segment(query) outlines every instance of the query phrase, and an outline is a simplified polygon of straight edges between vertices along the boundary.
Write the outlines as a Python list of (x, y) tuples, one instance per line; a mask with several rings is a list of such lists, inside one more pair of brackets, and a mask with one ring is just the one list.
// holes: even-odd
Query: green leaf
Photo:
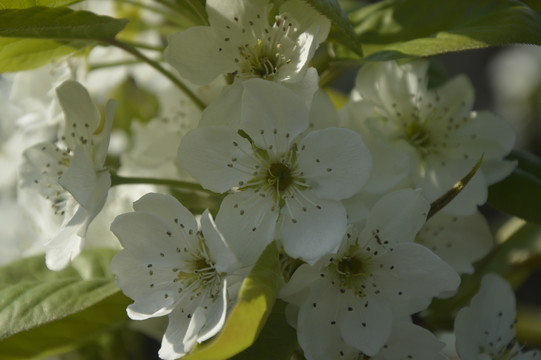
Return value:
[(215, 338), (204, 344), (195, 348), (193, 352), (182, 359), (187, 360), (206, 360), (227, 359), (241, 352), (253, 344), (271, 312), (281, 283), (280, 264), (276, 244), (273, 242), (267, 246), (248, 276), (242, 283), (237, 302), (231, 311), (222, 330)]
[(255, 359), (262, 360), (289, 360), (295, 349), (296, 343), (296, 330), (288, 325), (285, 315), (285, 311), (286, 303), (279, 299), (274, 306), (272, 312), (259, 336), (253, 345), (244, 351), (232, 358), (231, 360), (251, 360)]
[(541, 160), (533, 155), (522, 152), (514, 151), (508, 158), (518, 160), (518, 167), (514, 170), (512, 174), (502, 181), (489, 187), (489, 192), (488, 203), (497, 209), (508, 214), (516, 216), (532, 223), (541, 224)]
[(24, 259), (13, 263), (0, 269), (0, 334), (0, 339), (61, 319), (85, 309), (118, 292), (114, 279), (108, 272), (108, 266), (116, 251), (109, 249), (95, 249), (86, 251), (74, 260), (71, 266), (64, 270), (57, 272), (50, 271), (46, 268), (43, 256)]
[(81, 0), (0, 0), (0, 10), (9, 9), (23, 9), (33, 7), (41, 6), (52, 7), (57, 7), (66, 6), (83, 1)]
[(133, 301), (118, 291), (116, 293), (100, 301), (88, 308), (59, 320), (54, 321), (33, 329), (19, 333), (0, 341), (0, 358), (4, 360), (18, 360), (49, 356), (75, 349), (128, 321), (125, 308)]
[(341, 9), (337, 0), (304, 0), (310, 5), (314, 7), (319, 12), (330, 20), (332, 25), (328, 40), (334, 41), (333, 40), (344, 45), (361, 57), (363, 56), (363, 52), (357, 39), (352, 26), (349, 21), (345, 12)]
[(0, 10), (0, 72), (19, 71), (39, 67), (55, 59), (92, 45), (99, 41), (114, 38), (124, 27), (129, 20), (101, 16), (85, 11), (76, 11), (66, 8), (47, 8), (42, 6), (23, 9), (10, 9)]
[(69, 39), (100, 40), (104, 38), (112, 38), (126, 26), (128, 19), (115, 19), (110, 17), (97, 15), (91, 12), (85, 11), (76, 11), (66, 8), (33, 7), (25, 9), (14, 9), (0, 10), (0, 36), (7, 37), (18, 37), (48, 39), (59, 39), (64, 40)]
[(481, 0), (473, 1), (467, 0), (445, 1), (421, 0), (387, 0), (360, 9), (350, 17), (363, 48), (368, 60), (380, 61), (421, 56), (426, 56), (462, 50), (519, 43), (541, 44), (541, 17), (522, 2), (514, 0)]
[(155, 95), (138, 86), (132, 77), (129, 77), (115, 89), (112, 96), (119, 104), (115, 113), (115, 118), (114, 127), (123, 130), (128, 133), (131, 133), (131, 126), (132, 120), (136, 120), (142, 123), (147, 123), (158, 115), (160, 105), (158, 100)]

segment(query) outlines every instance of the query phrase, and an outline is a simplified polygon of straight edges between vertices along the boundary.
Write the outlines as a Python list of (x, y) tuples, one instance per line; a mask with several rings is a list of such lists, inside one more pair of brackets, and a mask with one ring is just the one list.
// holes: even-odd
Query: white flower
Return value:
[(484, 153), (483, 165), (466, 187), (444, 210), (454, 214), (469, 215), (476, 211), (476, 206), (485, 202), (487, 197), (487, 185), (497, 182), (509, 174), (515, 166), (513, 162), (501, 160), (512, 149), (515, 139), (515, 132), (508, 123), (488, 112), (471, 112), (474, 96), (472, 86), (466, 77), (460, 76), (435, 89), (427, 89), (427, 62), (416, 62), (400, 66), (393, 62), (366, 64), (359, 70), (351, 100), (343, 112), (345, 124), (360, 132), (374, 156), (374, 172), (365, 190), (380, 193), (405, 181), (423, 189), (426, 196), (431, 202), (441, 196), (472, 169)]
[(346, 228), (346, 212), (340, 201), (358, 192), (370, 173), (371, 159), (359, 135), (350, 130), (338, 128), (330, 128), (304, 133), (308, 126), (308, 112), (302, 101), (289, 90), (271, 82), (255, 79), (245, 82), (239, 132), (227, 126), (208, 126), (193, 130), (184, 137), (179, 148), (179, 160), (181, 165), (206, 188), (219, 193), (234, 190), (222, 202), (216, 221), (221, 230), (230, 241), (242, 261), (253, 264), (266, 245), (276, 238), (280, 238), (286, 251), (290, 256), (308, 261), (314, 261), (325, 253), (337, 250)]
[(514, 293), (509, 284), (496, 274), (488, 274), (483, 277), (480, 290), (472, 299), (470, 306), (460, 310), (456, 317), (455, 322), (456, 350), (462, 360), (528, 360), (541, 359), (541, 352), (537, 350), (522, 352), (519, 344), (515, 342), (515, 333), (514, 326), (516, 319), (516, 310)]
[(119, 239), (124, 248), (113, 259), (110, 269), (117, 277), (117, 283), (124, 293), (135, 301), (127, 310), (129, 317), (138, 320), (169, 315), (169, 324), (163, 338), (159, 356), (164, 359), (175, 359), (186, 354), (196, 342), (202, 342), (215, 335), (221, 328), (225, 320), (228, 303), (227, 289), (230, 284), (227, 275), (238, 268), (238, 262), (214, 223), (208, 211), (204, 212), (201, 218), (201, 232), (193, 215), (170, 195), (148, 194), (133, 204), (135, 212), (119, 215), (112, 224), (111, 229)]
[(110, 175), (104, 165), (108, 147), (110, 130), (116, 103), (110, 101), (105, 108), (105, 120), (101, 121), (100, 113), (90, 98), (85, 88), (77, 82), (67, 81), (57, 88), (58, 98), (65, 116), (65, 129), (58, 145), (51, 143), (41, 143), (28, 148), (24, 153), (24, 161), (20, 168), (21, 187), (35, 187), (43, 197), (51, 201), (54, 213), (63, 219), (62, 223), (55, 236), (46, 243), (46, 262), (49, 269), (58, 270), (64, 268), (81, 251), (88, 226), (104, 205), (110, 185)]
[(357, 235), (354, 229), (350, 229), (337, 253), (324, 256), (313, 266), (306, 264), (300, 266), (282, 291), (281, 296), (299, 306), (297, 333), (299, 343), (308, 359), (335, 359), (346, 353), (348, 359), (359, 352), (372, 356), (378, 353), (389, 339), (395, 316), (406, 316), (426, 308), (433, 297), (447, 291), (455, 290), (460, 280), (457, 274), (446, 264), (428, 249), (412, 242), (417, 232), (425, 221), (428, 205), (415, 190), (400, 190), (384, 197), (373, 207), (362, 231)]
[(419, 233), (415, 241), (429, 248), (455, 269), (458, 273), (473, 273), (474, 269), (472, 265), (475, 261), (479, 260), (485, 256), (491, 249), (494, 241), (488, 224), (483, 215), (477, 212), (469, 216), (455, 216), (440, 211), (427, 221)]
[(437, 340), (435, 336), (429, 331), (419, 326), (413, 324), (409, 321), (405, 320), (394, 324), (389, 339), (378, 354), (370, 358), (372, 360), (448, 360), (445, 356), (441, 354), (444, 344), (443, 342)]
[(273, 24), (269, 24), (269, 13), (272, 8), (268, 0), (243, 0), (233, 1), (207, 0), (206, 5), (210, 26), (202, 26), (194, 27), (182, 32), (171, 34), (168, 38), (168, 46), (165, 52), (165, 59), (178, 70), (181, 76), (196, 84), (206, 85), (221, 74), (230, 74), (237, 78), (243, 79), (256, 77), (279, 82), (292, 86), (299, 92), (305, 92), (309, 98), (317, 89), (317, 73), (314, 68), (308, 69), (308, 63), (312, 57), (319, 43), (325, 40), (330, 28), (330, 22), (303, 1), (296, 0), (284, 2), (280, 8)]

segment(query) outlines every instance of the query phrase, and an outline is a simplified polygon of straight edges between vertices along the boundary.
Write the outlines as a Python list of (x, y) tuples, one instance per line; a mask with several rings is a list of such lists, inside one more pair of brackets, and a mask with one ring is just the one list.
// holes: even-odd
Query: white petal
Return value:
[(161, 347), (158, 354), (161, 359), (168, 360), (175, 360), (185, 355), (195, 343), (195, 339), (189, 344), (185, 344), (183, 340), (189, 325), (191, 321), (182, 310), (179, 306), (174, 311), (169, 314), (169, 322), (165, 333), (162, 340)]
[(233, 129), (239, 129), (241, 120), (241, 99), (244, 88), (241, 81), (236, 81), (230, 86), (225, 87), (221, 94), (206, 107), (202, 114), (199, 122), (199, 126), (227, 126)]
[(325, 283), (312, 287), (310, 296), (300, 308), (298, 317), (297, 330), (297, 335), (299, 343), (308, 359), (323, 359), (322, 355), (332, 353), (333, 348), (340, 340), (340, 330), (338, 322), (343, 305), (343, 297), (335, 297), (335, 288)]
[[(170, 195), (154, 193), (150, 193), (143, 196), (138, 200), (134, 202), (133, 207), (135, 211), (144, 212), (152, 214), (168, 224), (171, 228), (180, 230), (177, 233), (188, 233), (191, 229), (194, 234), (197, 231), (198, 227), (196, 220), (190, 211), (183, 206), (180, 202)], [(181, 232), (180, 229), (184, 229)]]
[(450, 215), (444, 212), (439, 212), (429, 219), (419, 233), (416, 241), (432, 250), (440, 257), (455, 269), (458, 273), (471, 273), (474, 271), (472, 263), (482, 258), (489, 252), (493, 245), (493, 238), (487, 222), (483, 216), (479, 213), (470, 216), (460, 217)]
[(206, 9), (209, 17), (209, 21), (213, 27), (221, 28), (226, 25), (233, 25), (237, 24), (242, 27), (247, 27), (250, 20), (256, 21), (256, 19), (264, 18), (266, 23), (266, 17), (270, 8), (268, 0), (231, 0), (227, 2), (224, 2), (220, 0), (207, 0), (206, 5)]
[[(175, 228), (153, 214), (141, 212), (135, 212), (118, 215), (111, 225), (111, 230), (119, 239), (123, 247), (131, 253), (139, 260), (142, 265), (161, 266), (165, 266), (176, 267), (182, 264), (182, 249), (189, 245), (177, 237), (173, 237), (172, 235)], [(192, 236), (195, 237), (195, 231)]]
[(422, 196), (420, 191), (405, 189), (392, 192), (381, 198), (372, 208), (364, 230), (361, 236), (365, 243), (368, 239), (375, 238), (378, 242), (382, 241), (392, 244), (403, 242), (410, 242), (414, 240), (417, 233), (425, 222), (430, 206)]
[(169, 268), (154, 267), (149, 268), (141, 263), (141, 262), (126, 250), (122, 250), (112, 259), (110, 267), (111, 273), (115, 274), (118, 287), (128, 296), (134, 300), (134, 303), (129, 305), (127, 310), (129, 317), (135, 320), (141, 320), (153, 317), (158, 317), (170, 313), (175, 305), (177, 290), (173, 282), (176, 274)]
[(220, 74), (235, 71), (236, 65), (234, 58), (230, 53), (231, 49), (222, 47), (218, 39), (219, 34), (215, 29), (205, 26), (196, 26), (180, 32), (173, 33), (168, 36), (168, 45), (164, 54), (166, 61), (174, 67), (182, 77), (196, 84), (203, 85), (209, 84), (213, 80)]
[(89, 153), (81, 145), (77, 145), (72, 159), (68, 168), (58, 180), (59, 184), (69, 191), (80, 204), (87, 209), (91, 209), (92, 198), (94, 190), (97, 185), (97, 176), (95, 168)]
[(204, 211), (201, 217), (201, 226), (203, 235), (210, 254), (211, 259), (215, 262), (215, 268), (220, 273), (227, 273), (239, 267), (240, 267), (236, 256), (224, 237), (218, 229), (208, 209)]
[(346, 210), (339, 201), (317, 199), (308, 189), (304, 191), (299, 191), (293, 195), (294, 199), (286, 199), (286, 204), (282, 211), (283, 219), (280, 232), (285, 252), (290, 256), (294, 258), (300, 258), (310, 263), (314, 263), (323, 255), (337, 250), (345, 233), (347, 228), (346, 219)]
[(78, 233), (79, 229), (84, 225), (84, 221), (88, 213), (84, 208), (79, 207), (74, 215), (71, 219), (72, 224), (62, 226), (57, 234), (45, 244), (46, 250), (46, 264), (49, 269), (57, 271), (64, 268), (81, 252), (84, 242), (82, 237)]
[(408, 322), (400, 322), (394, 326), (391, 335), (389, 339), (378, 355), (376, 355), (372, 360), (395, 360), (399, 359), (434, 360), (439, 359), (438, 357), (445, 343), (440, 342), (431, 332), (421, 327)]
[(213, 191), (221, 193), (245, 183), (252, 178), (257, 162), (254, 158), (248, 155), (253, 152), (248, 141), (242, 138), (231, 128), (213, 126), (194, 129), (185, 135), (179, 147), (178, 154), (180, 165), (188, 171), (204, 187)]
[(350, 197), (357, 193), (368, 179), (370, 175), (372, 159), (360, 136), (351, 130), (335, 127), (311, 132), (298, 143), (298, 157), (297, 162), (299, 169), (316, 195), (322, 198), (338, 200)]
[(420, 110), (420, 117), (431, 130), (434, 133), (441, 134), (442, 138), (437, 140), (441, 141), (449, 140), (443, 138), (443, 134), (448, 133), (446, 129), (449, 125), (449, 118), (453, 122), (458, 122), (463, 118), (469, 116), (474, 100), (474, 89), (469, 79), (465, 76), (461, 75), (451, 79), (443, 85), (432, 91), (429, 91), (422, 100), (422, 104)]
[(273, 240), (275, 235), (278, 212), (274, 203), (270, 196), (263, 197), (251, 190), (244, 191), (230, 194), (223, 200), (216, 218), (216, 224), (235, 252), (240, 262), (247, 265), (253, 265), (267, 245)]
[(59, 101), (65, 116), (64, 140), (71, 149), (75, 149), (76, 145), (79, 144), (90, 148), (92, 135), (98, 128), (100, 124), (101, 117), (98, 109), (92, 101), (88, 92), (82, 85), (74, 81), (69, 80), (60, 85), (56, 90)]
[(466, 153), (477, 161), (484, 152), (484, 158), (488, 160), (500, 159), (511, 151), (515, 144), (516, 136), (516, 132), (510, 123), (499, 117), (489, 112), (474, 112), (469, 115), (469, 121), (452, 134), (452, 139), (460, 143), (460, 150)]
[(479, 352), (479, 348), (484, 348), (488, 352), (506, 348), (507, 344), (515, 337), (514, 324), (516, 316), (515, 300), (513, 290), (507, 282), (497, 275), (493, 274), (488, 274), (483, 277), (480, 290), (472, 299), (470, 307), (463, 308), (457, 315), (455, 321), (455, 331), (457, 342), (457, 352), (463, 358), (469, 358), (470, 355), (475, 355)]
[(376, 258), (378, 263), (374, 263), (371, 270), (374, 274), (374, 283), (378, 283), (378, 287), (393, 304), (394, 308), (399, 314), (408, 315), (424, 309), (430, 302), (432, 298), (445, 292), (454, 291), (460, 283), (460, 278), (454, 270), (437, 256), (423, 246), (413, 243), (402, 243), (394, 246), (392, 250)]
[(205, 313), (205, 324), (203, 325), (198, 333), (197, 342), (201, 343), (216, 335), (222, 328), (225, 322), (228, 304), (227, 299), (227, 292), (228, 284), (226, 280), (224, 280), (222, 286), (221, 294), (216, 301), (212, 299), (204, 301), (200, 304), (199, 308), (201, 312)]
[(338, 120), (339, 116), (337, 111), (332, 102), (330, 97), (324, 89), (318, 89), (313, 96), (313, 104), (310, 108), (309, 119), (309, 130), (322, 129), (327, 128), (333, 126), (338, 126)]
[(283, 3), (280, 7), (280, 12), (285, 13), (294, 18), (298, 25), (298, 32), (313, 31), (316, 35), (315, 44), (319, 44), (327, 38), (330, 28), (330, 21), (305, 3), (306, 2), (295, 0), (297, 1), (288, 1)]
[[(311, 67), (303, 71), (303, 76), (299, 75), (293, 79), (296, 81), (282, 82), (282, 85), (287, 88), (293, 92), (298, 96), (303, 99), (305, 104), (307, 108), (311, 108), (312, 103), (315, 107), (318, 100), (313, 98), (319, 87), (319, 76), (316, 69)], [(334, 119), (332, 118), (325, 118), (326, 121), (330, 122)], [(285, 71), (285, 69), (280, 69), (280, 71)], [(325, 116), (325, 114), (321, 114), (321, 117)], [(317, 110), (311, 110), (316, 112)]]
[(380, 350), (387, 340), (391, 332), (392, 314), (388, 304), (380, 299), (376, 299), (369, 296), (362, 298), (352, 294), (347, 300), (347, 312), (343, 312), (340, 321), (340, 328), (344, 342), (368, 355), (373, 356)]
[(242, 97), (242, 127), (258, 147), (280, 156), (288, 151), (292, 142), (308, 125), (308, 111), (302, 99), (285, 87), (273, 82), (260, 79), (254, 79), (243, 82), (245, 90)]

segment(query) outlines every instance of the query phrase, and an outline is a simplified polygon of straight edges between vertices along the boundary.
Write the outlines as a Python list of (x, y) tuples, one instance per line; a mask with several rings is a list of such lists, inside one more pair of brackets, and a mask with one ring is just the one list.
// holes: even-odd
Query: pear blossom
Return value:
[(441, 352), (445, 344), (437, 339), (431, 332), (406, 320), (398, 321), (394, 325), (389, 339), (376, 356), (369, 358), (372, 360), (445, 360), (447, 359)]
[(280, 238), (287, 254), (308, 261), (315, 261), (322, 255), (337, 249), (346, 230), (346, 212), (340, 200), (349, 197), (358, 192), (368, 177), (372, 160), (360, 136), (351, 130), (332, 127), (308, 132), (308, 112), (302, 101), (288, 90), (276, 84), (258, 79), (245, 81), (240, 125), (241, 131), (227, 126), (208, 126), (195, 129), (186, 134), (179, 147), (179, 162), (204, 188), (221, 193), (230, 191), (223, 201), (216, 219), (218, 225), (242, 260), (253, 264), (267, 244), (275, 238)]
[(319, 44), (326, 39), (331, 22), (303, 1), (295, 0), (284, 2), (280, 7), (273, 23), (269, 24), (269, 16), (272, 6), (268, 0), (244, 0), (232, 1), (208, 0), (206, 6), (210, 26), (198, 26), (170, 35), (165, 53), (165, 60), (176, 68), (181, 76), (196, 84), (206, 85), (222, 73), (241, 80), (255, 77), (279, 82), (304, 94), (309, 100), (318, 87), (318, 76), (315, 68), (308, 68), (308, 64)]
[(357, 359), (359, 351), (368, 356), (375, 356), (390, 339), (394, 318), (398, 316), (407, 316), (426, 308), (434, 296), (456, 289), (460, 281), (456, 272), (428, 249), (412, 242), (417, 232), (425, 221), (429, 206), (417, 191), (407, 189), (391, 193), (383, 197), (372, 209), (364, 227), (358, 233), (352, 226), (348, 231), (338, 251), (324, 256), (313, 265), (305, 264), (299, 267), (281, 293), (281, 297), (299, 307), (297, 322), (297, 334), (299, 343), (308, 359)]
[(427, 221), (420, 231), (416, 239), (416, 242), (426, 246), (450, 265), (459, 273), (473, 273), (474, 269), (472, 264), (476, 261), (486, 256), (493, 246), (494, 240), (487, 222), (483, 215), (478, 212), (468, 216), (456, 216), (440, 211)]
[(58, 99), (65, 115), (65, 123), (62, 137), (57, 144), (47, 142), (37, 144), (25, 150), (23, 162), (19, 170), (22, 188), (30, 187), (38, 190), (40, 194), (51, 202), (52, 211), (62, 220), (58, 230), (46, 243), (46, 263), (50, 269), (59, 270), (67, 266), (69, 262), (79, 254), (83, 246), (85, 235), (89, 225), (102, 208), (106, 200), (111, 181), (109, 173), (104, 165), (109, 142), (109, 136), (116, 104), (111, 100), (107, 105), (105, 111), (105, 119), (101, 122), (101, 116), (85, 88), (75, 81), (66, 81), (57, 88)]
[(472, 215), (476, 210), (476, 206), (484, 203), (487, 198), (487, 186), (501, 180), (513, 170), (516, 163), (502, 159), (514, 147), (515, 133), (510, 124), (488, 112), (472, 112), (474, 93), (469, 80), (461, 75), (435, 89), (428, 89), (427, 61), (418, 61), (403, 65), (389, 62), (363, 65), (357, 76), (356, 85), (349, 102), (343, 111), (344, 125), (360, 132), (374, 156), (375, 164), (371, 179), (364, 190), (376, 193), (381, 193), (399, 185), (418, 187), (422, 188), (426, 197), (432, 201), (444, 194), (459, 180), (466, 175), (483, 155), (483, 162), (481, 168), (462, 191), (444, 210), (459, 215)]
[(461, 359), (468, 360), (528, 360), (541, 359), (541, 350), (523, 351), (521, 346), (515, 340), (515, 332), (514, 327), (516, 320), (516, 309), (514, 293), (510, 285), (503, 279), (495, 274), (487, 274), (482, 278), (480, 290), (472, 299), (470, 305), (460, 310), (455, 319), (456, 350)]
[(112, 260), (110, 271), (116, 275), (118, 287), (135, 302), (127, 307), (128, 316), (135, 320), (141, 320), (168, 315), (169, 323), (163, 338), (159, 356), (163, 359), (176, 359), (186, 354), (197, 343), (203, 342), (216, 334), (224, 324), (230, 296), (227, 289), (241, 278), (230, 275), (239, 269), (239, 263), (222, 235), (217, 228), (208, 210), (202, 214), (200, 231), (194, 216), (174, 198), (169, 195), (151, 193), (144, 196), (133, 204), (135, 212), (119, 215), (111, 225), (111, 229), (118, 238), (124, 248)]

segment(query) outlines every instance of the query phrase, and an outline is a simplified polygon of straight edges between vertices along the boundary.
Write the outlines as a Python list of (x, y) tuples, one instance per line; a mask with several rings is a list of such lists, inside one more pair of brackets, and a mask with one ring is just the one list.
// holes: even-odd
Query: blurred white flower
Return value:
[(116, 104), (113, 100), (106, 105), (104, 122), (85, 88), (75, 81), (67, 81), (57, 88), (58, 99), (65, 115), (64, 134), (58, 144), (50, 143), (39, 143), (25, 150), (23, 162), (19, 170), (21, 188), (30, 187), (37, 189), (42, 196), (51, 201), (54, 214), (63, 219), (61, 225), (56, 234), (46, 244), (46, 262), (49, 269), (58, 270), (63, 268), (80, 253), (89, 224), (100, 211), (106, 200), (111, 181), (109, 173), (104, 165), (109, 142), (109, 136)]

